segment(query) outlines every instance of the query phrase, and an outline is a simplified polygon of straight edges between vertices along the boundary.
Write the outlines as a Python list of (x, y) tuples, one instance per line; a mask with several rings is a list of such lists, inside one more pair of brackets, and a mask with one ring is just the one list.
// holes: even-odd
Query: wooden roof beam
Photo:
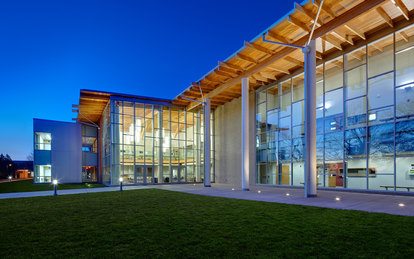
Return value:
[[(321, 9), (326, 13), (333, 18), (337, 17), (336, 16), (335, 12), (331, 9), (331, 6), (327, 3), (323, 2), (325, 3), (323, 4)], [(317, 7), (321, 6), (320, 5), (321, 0), (316, 0), (312, 3)]]
[(272, 80), (277, 80), (277, 77), (274, 75), (268, 72), (259, 72), (260, 75), (265, 78)]
[(253, 58), (243, 54), (239, 53), (238, 52), (236, 57), (243, 60), (253, 63), (257, 64), (258, 63), (257, 60), (253, 59)]
[(391, 0), (391, 1), (397, 8), (402, 14), (405, 18), (405, 19), (410, 20), (409, 16), (409, 12), (407, 8), (403, 2), (401, 1), (403, 0)]
[(331, 34), (336, 37), (350, 44), (350, 45), (354, 45), (355, 44), (351, 36), (350, 38), (350, 35), (347, 35), (340, 32), (334, 31), (332, 31)]
[(337, 49), (342, 51), (343, 49), (340, 43), (336, 39), (329, 35), (324, 35), (326, 36), (322, 36), (321, 38), (334, 46), (336, 49), (337, 47)]
[(290, 74), (291, 73), (287, 70), (278, 68), (272, 66), (268, 66), (267, 68), (278, 72), (286, 74)]
[(222, 66), (230, 68), (241, 72), (245, 71), (246, 70), (242, 67), (228, 62), (225, 62), (219, 61), (219, 66)]
[(205, 77), (204, 77), (203, 81), (204, 80), (208, 82), (217, 83), (224, 83), (224, 81), (216, 79), (213, 79)]
[(380, 6), (375, 9), (376, 11), (380, 16), (390, 27), (394, 27), (394, 26), (393, 22), (391, 18), (384, 9)]
[(244, 42), (245, 46), (249, 47), (264, 53), (266, 54), (273, 55), (274, 53), (273, 51), (269, 49), (257, 44), (258, 43), (251, 43), (246, 41)]
[(240, 73), (236, 70), (231, 69), (224, 66), (220, 66), (219, 69), (221, 71), (226, 72), (234, 76), (238, 76)]
[(288, 44), (292, 43), (292, 40), (281, 36), (276, 33), (272, 31), (269, 31), (267, 32), (268, 36), (269, 36), (274, 39), (280, 42), (285, 43), (290, 43)]
[(365, 33), (354, 27), (349, 25), (350, 24), (345, 24), (344, 27), (351, 31), (353, 33), (358, 36), (364, 40), (366, 40), (366, 36)]
[(310, 29), (306, 24), (292, 16), (293, 15), (289, 15), (287, 21), (292, 24), (300, 28), (306, 32), (309, 33), (310, 31)]
[(323, 56), (321, 52), (317, 51), (316, 52), (316, 58), (322, 60), (323, 58)]
[(231, 74), (223, 71), (217, 70), (215, 70), (214, 73), (215, 74), (225, 77), (233, 78), (234, 76)]
[(291, 63), (299, 66), (304, 67), (304, 62), (301, 61), (292, 57), (288, 56), (284, 57), (285, 60)]
[(409, 38), (407, 34), (403, 31), (400, 31), (399, 33), (404, 40), (405, 42), (409, 42)]

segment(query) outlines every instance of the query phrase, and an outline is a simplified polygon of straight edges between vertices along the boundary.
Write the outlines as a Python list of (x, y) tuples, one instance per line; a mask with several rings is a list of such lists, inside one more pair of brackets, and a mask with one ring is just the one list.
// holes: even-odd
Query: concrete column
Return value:
[(206, 100), (205, 98), (204, 111), (204, 186), (207, 187), (211, 187), (210, 183), (211, 169), (211, 151), (210, 122), (210, 111), (211, 107), (209, 98), (207, 98)]
[(196, 146), (196, 168), (195, 166), (196, 172), (196, 181), (199, 182), (201, 181), (201, 153), (200, 151), (201, 147), (200, 130), (201, 132), (200, 110), (198, 110), (196, 115), (195, 130)]
[(158, 167), (158, 183), (163, 183), (163, 143), (164, 139), (163, 132), (163, 109), (161, 108), (158, 113), (159, 115), (158, 121), (159, 131), (159, 147), (158, 154), (159, 152), (158, 162), (159, 160)]
[(249, 132), (249, 79), (246, 77), (242, 79), (242, 88), (241, 92), (242, 98), (242, 152), (242, 189), (248, 192), (249, 188)]
[(308, 46), (303, 49), (305, 60), (305, 109), (305, 180), (305, 188), (304, 186), (305, 193), (304, 197), (316, 197), (317, 193), (317, 182), (316, 159), (316, 53), (315, 40), (312, 40)]

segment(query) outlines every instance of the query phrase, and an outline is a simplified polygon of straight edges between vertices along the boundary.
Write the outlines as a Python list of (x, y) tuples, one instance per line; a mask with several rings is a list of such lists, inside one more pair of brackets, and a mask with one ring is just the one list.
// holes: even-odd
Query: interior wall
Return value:
[[(215, 169), (216, 183), (226, 184), (230, 184), (241, 188), (242, 165), (241, 124), (241, 97), (216, 108), (215, 113), (215, 148), (216, 152), (215, 157)], [(256, 150), (255, 139), (255, 96), (254, 92), (250, 92), (249, 97), (249, 121), (250, 125), (249, 140), (249, 155), (250, 159), (249, 174), (249, 181), (250, 185), (255, 185), (256, 181), (255, 176), (255, 169), (256, 159), (255, 154)]]

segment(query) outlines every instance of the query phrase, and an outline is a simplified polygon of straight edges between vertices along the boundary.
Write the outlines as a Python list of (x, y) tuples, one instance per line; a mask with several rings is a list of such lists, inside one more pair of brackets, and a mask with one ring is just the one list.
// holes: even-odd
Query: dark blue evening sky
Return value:
[(9, 153), (14, 160), (24, 159), (33, 149), (32, 123), (34, 118), (69, 121), (76, 115), (71, 112), (71, 105), (78, 103), (80, 89), (93, 89), (171, 99), (207, 72), (242, 46), (244, 40), (251, 40), (274, 22), (293, 8), (293, 1), (259, 0), (252, 1), (222, 0), (167, 1), (83, 0), (62, 0), (38, 1), (2, 0), (0, 6), (0, 149), (0, 153)]

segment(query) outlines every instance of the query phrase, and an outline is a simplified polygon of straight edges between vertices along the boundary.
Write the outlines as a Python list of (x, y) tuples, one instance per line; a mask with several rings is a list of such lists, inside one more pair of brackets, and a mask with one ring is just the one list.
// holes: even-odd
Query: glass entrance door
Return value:
[(183, 166), (173, 166), (171, 167), (172, 181), (170, 182), (175, 183), (184, 183), (186, 182), (185, 167)]
[(153, 167), (151, 166), (142, 166), (138, 165), (135, 170), (136, 178), (136, 184), (152, 184), (153, 182)]

